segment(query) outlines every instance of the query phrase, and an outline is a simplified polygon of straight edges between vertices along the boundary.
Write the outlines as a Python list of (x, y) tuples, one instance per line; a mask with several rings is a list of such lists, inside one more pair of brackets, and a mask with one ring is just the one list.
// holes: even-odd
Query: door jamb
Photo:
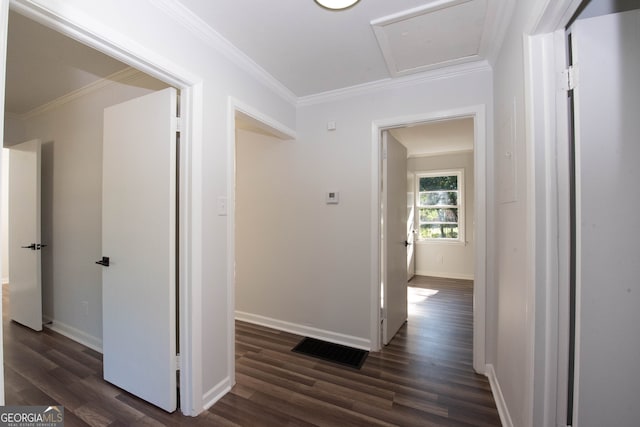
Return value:
[[(173, 86), (180, 90), (181, 128), (179, 201), (180, 221), (177, 225), (179, 230), (179, 249), (180, 311), (179, 318), (181, 359), (180, 392), (180, 409), (186, 415), (195, 416), (203, 410), (202, 397), (202, 329), (201, 325), (202, 261), (201, 247), (202, 213), (202, 169), (198, 160), (202, 158), (203, 94), (203, 84), (201, 78), (186, 71), (180, 65), (149, 50), (130, 40), (117, 37), (97, 22), (80, 22), (80, 16), (76, 20), (71, 12), (68, 16), (63, 16), (31, 0), (0, 0), (1, 21), (0, 30), (5, 35), (8, 24), (8, 8), (80, 42), (96, 50), (108, 55)], [(4, 401), (4, 380), (0, 392), (0, 400)], [(0, 105), (0, 113), (4, 113), (4, 107)], [(1, 61), (7, 61), (4, 54)], [(4, 99), (4, 86), (1, 93)]]
[(529, 309), (527, 315), (529, 356), (528, 365), (529, 384), (526, 396), (526, 412), (528, 425), (565, 425), (567, 407), (558, 402), (566, 402), (568, 366), (568, 315), (564, 307), (568, 306), (568, 289), (563, 289), (561, 284), (568, 283), (570, 258), (569, 239), (569, 199), (561, 196), (569, 191), (568, 115), (566, 108), (566, 100), (562, 101), (563, 85), (560, 77), (568, 65), (565, 54), (565, 28), (583, 0), (559, 0), (545, 4), (526, 26), (523, 39), (524, 48), (525, 114), (526, 125), (528, 186), (527, 191), (528, 219), (527, 228), (529, 261), (527, 303)]
[(380, 307), (380, 287), (382, 263), (380, 254), (381, 246), (381, 233), (380, 229), (381, 213), (379, 208), (381, 201), (380, 187), (382, 178), (380, 168), (382, 156), (381, 147), (381, 131), (393, 128), (440, 120), (470, 117), (474, 119), (474, 149), (475, 209), (474, 216), (476, 237), (475, 242), (475, 253), (473, 305), (473, 366), (475, 371), (482, 374), (486, 372), (485, 361), (486, 302), (487, 218), (487, 146), (485, 105), (477, 105), (457, 109), (372, 121), (372, 142), (371, 233), (371, 261), (372, 269), (370, 325), (371, 351), (381, 350), (380, 322), (381, 318)]

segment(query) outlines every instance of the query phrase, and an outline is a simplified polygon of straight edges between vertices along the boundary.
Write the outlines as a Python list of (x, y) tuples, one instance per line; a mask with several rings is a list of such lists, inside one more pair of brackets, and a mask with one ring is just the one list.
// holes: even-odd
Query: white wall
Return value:
[[(243, 312), (275, 319), (281, 319), (283, 313), (296, 309), (296, 300), (281, 297), (286, 294), (290, 266), (281, 262), (274, 262), (274, 251), (278, 251), (277, 260), (285, 259), (295, 252), (312, 246), (303, 234), (298, 234), (289, 229), (289, 224), (295, 223), (298, 215), (298, 194), (288, 194), (287, 182), (296, 179), (288, 169), (281, 168), (279, 159), (293, 142), (281, 140), (271, 136), (240, 129), (236, 132), (236, 308), (240, 318)], [(299, 288), (306, 288), (306, 277), (300, 277)]]
[(1, 233), (2, 238), (0, 240), (2, 283), (4, 284), (8, 283), (9, 273), (9, 262), (8, 239), (8, 192), (9, 188), (8, 184), (9, 176), (9, 161), (8, 150), (3, 149), (2, 156), (2, 167), (1, 171), (2, 175), (1, 181), (0, 220)]
[(516, 1), (513, 17), (498, 58), (495, 63), (493, 79), (495, 114), (495, 179), (496, 202), (494, 206), (495, 248), (495, 263), (487, 267), (495, 271), (496, 294), (490, 296), (489, 304), (494, 305), (495, 319), (488, 324), (487, 360), (494, 368), (507, 410), (515, 427), (531, 425), (531, 394), (532, 348), (530, 344), (531, 330), (528, 317), (532, 302), (528, 300), (530, 266), (529, 261), (527, 186), (527, 149), (525, 141), (525, 86), (524, 75), (523, 34), (532, 17), (536, 16), (539, 4), (545, 2), (536, 0)]
[(417, 173), (442, 170), (463, 169), (464, 173), (464, 196), (465, 242), (448, 242), (416, 241), (415, 248), (416, 275), (474, 280), (474, 253), (475, 243), (474, 212), (475, 207), (474, 196), (474, 156), (472, 151), (454, 154), (423, 157), (413, 157), (408, 159), (408, 170)]
[[(373, 145), (371, 131), (373, 121), (441, 111), (482, 104), (486, 105), (491, 117), (491, 71), (487, 69), (356, 96), (302, 105), (298, 111), (298, 141), (283, 143), (256, 138), (252, 141), (253, 171), (261, 173), (252, 182), (266, 206), (268, 227), (243, 232), (264, 234), (270, 240), (257, 251), (255, 246), (251, 248), (251, 263), (259, 269), (248, 279), (245, 272), (238, 270), (238, 276), (255, 288), (255, 292), (238, 288), (236, 309), (248, 312), (253, 319), (301, 330), (312, 328), (309, 332), (323, 335), (331, 339), (362, 346), (370, 345), (372, 278), (375, 272), (371, 262), (371, 201)], [(325, 198), (326, 191), (340, 191), (339, 205), (326, 205)], [(327, 131), (327, 121), (335, 121), (337, 130)], [(249, 136), (240, 134), (240, 151)], [(268, 182), (259, 183), (260, 176)], [(242, 157), (237, 167), (242, 168)]]
[(42, 252), (43, 276), (43, 317), (53, 322), (53, 327), (94, 348), (101, 348), (102, 334), (101, 270), (94, 263), (101, 257), (102, 161), (102, 146), (103, 112), (105, 107), (166, 87), (164, 83), (142, 75), (137, 81), (126, 83), (114, 83), (69, 102), (54, 106), (44, 112), (24, 119), (23, 123), (25, 139), (41, 139), (43, 143), (42, 150), (42, 241), (49, 245)]
[(117, 45), (125, 45), (130, 53), (165, 70), (172, 70), (193, 81), (202, 83), (202, 96), (196, 99), (196, 106), (201, 108), (202, 119), (201, 133), (194, 137), (203, 142), (202, 151), (194, 161), (196, 170), (202, 170), (202, 174), (194, 184), (195, 188), (202, 190), (202, 198), (194, 201), (194, 219), (202, 218), (202, 229), (194, 239), (198, 242), (194, 252), (195, 266), (202, 259), (202, 268), (193, 270), (194, 283), (202, 283), (201, 295), (193, 304), (200, 304), (202, 318), (196, 320), (193, 349), (202, 361), (202, 370), (194, 381), (196, 394), (200, 388), (203, 394), (194, 396), (195, 410), (202, 410), (201, 404), (209, 404), (230, 385), (229, 368), (233, 350), (229, 345), (228, 298), (227, 217), (217, 215), (217, 198), (227, 194), (228, 163), (227, 148), (228, 99), (231, 95), (291, 128), (295, 128), (295, 108), (291, 100), (263, 80), (255, 77), (256, 73), (243, 69), (221, 52), (225, 49), (215, 42), (207, 32), (199, 32), (197, 25), (183, 25), (178, 14), (161, 8), (177, 6), (173, 3), (144, 0), (133, 2), (118, 0), (108, 2), (79, 0), (70, 0), (63, 2), (51, 2), (47, 0), (27, 1), (51, 10), (52, 14), (79, 26)]
[(23, 120), (20, 117), (10, 113), (5, 113), (5, 120), (4, 137), (3, 141), (5, 146), (14, 144), (25, 141), (25, 132)]

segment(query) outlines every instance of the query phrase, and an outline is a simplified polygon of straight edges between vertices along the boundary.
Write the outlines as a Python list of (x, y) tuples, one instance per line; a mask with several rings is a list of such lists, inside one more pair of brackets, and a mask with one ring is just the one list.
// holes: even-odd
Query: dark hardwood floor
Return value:
[(50, 330), (37, 333), (7, 320), (8, 301), (2, 300), (5, 308), (4, 333), (6, 403), (10, 405), (40, 405), (57, 404), (65, 406), (66, 426), (168, 425), (260, 426), (500, 426), (499, 418), (487, 379), (474, 373), (472, 367), (472, 282), (455, 280), (417, 277), (412, 280), (409, 298), (409, 321), (383, 351), (370, 354), (361, 370), (346, 368), (293, 353), (290, 349), (303, 337), (241, 322), (236, 322), (236, 386), (210, 409), (195, 419), (178, 414), (168, 414), (103, 381), (101, 355)]

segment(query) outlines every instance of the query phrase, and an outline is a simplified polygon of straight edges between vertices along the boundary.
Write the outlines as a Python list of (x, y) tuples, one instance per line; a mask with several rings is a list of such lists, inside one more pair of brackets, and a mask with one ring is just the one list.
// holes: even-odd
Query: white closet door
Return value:
[(103, 333), (104, 379), (169, 412), (176, 410), (176, 148), (176, 90), (170, 88), (104, 109), (104, 117), (102, 241), (104, 257), (109, 257), (109, 265), (103, 267)]
[(572, 27), (574, 62), (577, 72), (577, 84), (575, 89), (576, 129), (577, 253), (576, 350), (575, 425), (582, 427), (597, 426), (637, 426), (640, 419), (640, 334), (640, 224), (637, 217), (640, 210), (640, 166), (640, 52), (640, 10), (575, 21)]
[(41, 271), (41, 140), (32, 140), (10, 147), (9, 154), (9, 266), (10, 316), (12, 320), (37, 331), (42, 330), (42, 296)]

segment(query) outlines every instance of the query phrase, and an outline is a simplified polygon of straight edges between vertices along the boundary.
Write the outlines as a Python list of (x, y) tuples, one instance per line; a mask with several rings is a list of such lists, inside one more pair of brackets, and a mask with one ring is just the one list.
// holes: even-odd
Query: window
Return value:
[(463, 182), (463, 171), (458, 169), (453, 171), (441, 171), (416, 174), (417, 186), (417, 192), (416, 205), (419, 213), (418, 218), (419, 240), (436, 240), (463, 241), (464, 237)]

